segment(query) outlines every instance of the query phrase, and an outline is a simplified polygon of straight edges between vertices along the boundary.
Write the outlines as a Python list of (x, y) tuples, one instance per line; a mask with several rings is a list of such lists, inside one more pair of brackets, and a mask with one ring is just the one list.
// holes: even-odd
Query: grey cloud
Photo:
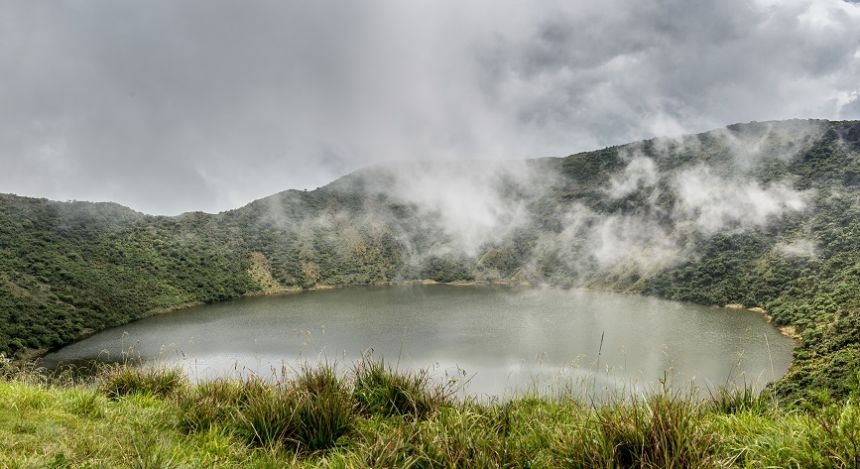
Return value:
[(860, 118), (860, 6), (839, 0), (689, 2), (685, 1), (601, 2), (402, 2), (202, 1), (71, 1), (55, 2), (0, 0), (0, 191), (65, 199), (114, 200), (148, 212), (169, 214), (189, 210), (220, 211), (287, 188), (313, 188), (347, 172), (375, 163), (426, 160), (508, 159), (565, 154), (657, 135), (700, 131), (734, 122), (799, 117)]
[(840, 117), (846, 119), (860, 119), (860, 96), (853, 96), (840, 110)]

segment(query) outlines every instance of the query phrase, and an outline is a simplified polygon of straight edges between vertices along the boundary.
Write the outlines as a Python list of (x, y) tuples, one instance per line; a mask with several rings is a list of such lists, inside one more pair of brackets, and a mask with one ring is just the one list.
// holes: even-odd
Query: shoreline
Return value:
[[(354, 287), (374, 287), (423, 286), (440, 285), (458, 287), (488, 287), (497, 286), (527, 288), (536, 288), (540, 286), (524, 280), (510, 280), (506, 279), (490, 280), (458, 280), (450, 282), (442, 282), (431, 279), (416, 279), (414, 280), (381, 282), (361, 285), (340, 285), (318, 284), (309, 288), (295, 287), (285, 287), (248, 293), (226, 301), (235, 301), (247, 298), (278, 297), (311, 292), (331, 290)], [(123, 326), (139, 320), (216, 303), (198, 302), (188, 302), (151, 310), (141, 317), (128, 322), (100, 330), (88, 330), (73, 341), (58, 347), (49, 349), (37, 349), (29, 350), (15, 361), (21, 363), (38, 360), (53, 352), (86, 339), (98, 333), (109, 329)], [(726, 309), (743, 310), (764, 315), (768, 323), (778, 330), (780, 334), (799, 343), (803, 340), (792, 325), (779, 326), (772, 323), (772, 316), (762, 307), (747, 307), (741, 304), (732, 303), (730, 304), (713, 306)], [(677, 301), (630, 292), (617, 291), (595, 288), (583, 287), (587, 290), (604, 291), (615, 294), (634, 295), (671, 301)], [(559, 287), (567, 290), (572, 287)]]
[[(428, 279), (400, 282), (386, 282), (362, 285), (340, 285), (318, 284), (310, 288), (294, 287), (285, 287), (248, 293), (224, 301), (235, 301), (247, 298), (270, 297), (285, 296), (309, 292), (331, 290), (350, 287), (369, 286), (388, 287), (402, 285), (436, 285), (469, 286), (507, 285), (507, 282), (488, 282), (468, 281), (440, 282)], [(86, 330), (72, 341), (68, 343), (54, 348), (28, 349), (19, 357), (13, 360), (17, 363), (25, 363), (40, 359), (51, 353), (88, 338), (96, 334), (113, 328), (122, 327), (127, 324), (154, 316), (158, 316), (215, 303), (197, 302), (187, 302), (155, 309), (148, 311), (140, 317), (124, 323), (98, 330)]]
[(721, 306), (720, 307), (727, 309), (743, 310), (763, 315), (766, 318), (767, 322), (777, 329), (782, 335), (798, 342), (802, 342), (802, 338), (795, 327), (791, 325), (777, 325), (773, 323), (773, 316), (768, 313), (766, 309), (758, 306), (748, 307), (741, 304), (734, 303)]

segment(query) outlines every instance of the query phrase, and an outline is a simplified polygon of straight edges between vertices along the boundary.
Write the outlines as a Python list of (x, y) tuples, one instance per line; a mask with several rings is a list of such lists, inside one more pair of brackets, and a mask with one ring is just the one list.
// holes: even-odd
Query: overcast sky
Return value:
[(0, 0), (0, 191), (49, 198), (116, 201), (147, 213), (172, 214), (190, 210), (221, 211), (288, 188), (314, 188), (362, 166), (394, 160), (510, 159), (561, 155), (654, 136), (700, 131), (737, 122), (803, 117), (860, 119), (860, 5), (840, 0), (740, 1), (653, 0), (465, 1), (110, 0), (96, 1)]

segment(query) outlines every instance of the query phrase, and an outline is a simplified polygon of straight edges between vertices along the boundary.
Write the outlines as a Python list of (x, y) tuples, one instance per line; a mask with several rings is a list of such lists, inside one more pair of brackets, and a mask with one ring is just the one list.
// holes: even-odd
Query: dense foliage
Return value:
[[(7, 195), (0, 196), (0, 352), (16, 355), (62, 346), (89, 333), (182, 305), (330, 285), (377, 284), (426, 279), (441, 281), (520, 281), (601, 287), (707, 304), (739, 304), (764, 308), (778, 325), (793, 325), (803, 338), (790, 372), (773, 387), (790, 399), (820, 396), (820, 390), (844, 399), (860, 372), (860, 145), (860, 122), (789, 121), (777, 123), (753, 123), (673, 140), (653, 140), (560, 158), (533, 160), (527, 166), (538, 176), (524, 181), (501, 176), (494, 185), (501, 203), (522, 208), (524, 222), (513, 223), (473, 249), (462, 248), (441, 213), (387, 190), (395, 176), (378, 168), (359, 172), (314, 191), (287, 191), (220, 214), (189, 213), (174, 217), (147, 216), (114, 204), (58, 202)], [(682, 197), (672, 186), (673, 176), (704, 166), (713, 177), (802, 192), (808, 199), (804, 210), (785, 210), (762, 220), (727, 219), (712, 229), (700, 209), (685, 213)], [(610, 263), (594, 253), (594, 246), (581, 241), (600, 226), (633, 240), (628, 254)], [(667, 261), (653, 250), (644, 227), (670, 238), (679, 255)], [(618, 182), (639, 158), (653, 162), (654, 174), (626, 185)], [(648, 225), (600, 224), (607, 220), (648, 220)], [(754, 142), (755, 158), (738, 158)]]

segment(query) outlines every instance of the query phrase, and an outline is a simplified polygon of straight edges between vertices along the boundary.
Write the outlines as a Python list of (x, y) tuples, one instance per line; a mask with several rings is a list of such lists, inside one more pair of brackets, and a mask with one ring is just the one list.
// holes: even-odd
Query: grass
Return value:
[(715, 390), (707, 400), (665, 391), (647, 396), (631, 396), (595, 405), (578, 399), (531, 397), (491, 404), (450, 399), (423, 374), (397, 372), (374, 360), (359, 361), (348, 378), (340, 378), (331, 366), (304, 369), (291, 380), (225, 379), (190, 385), (172, 370), (113, 365), (92, 383), (52, 378), (36, 370), (12, 371), (8, 365), (0, 382), (0, 467), (585, 467), (857, 467), (860, 462), (860, 405), (854, 400), (827, 403), (815, 409), (785, 408), (766, 394), (760, 395), (747, 388)]
[(336, 376), (333, 369), (327, 366), (305, 369), (297, 379), (290, 382), (267, 385), (255, 380), (243, 384), (240, 403), (222, 423), (237, 429), (252, 443), (268, 448), (284, 447), (297, 452), (313, 452), (334, 447), (340, 438), (350, 432), (356, 422), (355, 406), (345, 385)]
[(108, 397), (114, 399), (124, 396), (135, 394), (147, 394), (162, 397), (168, 396), (176, 392), (187, 384), (186, 379), (180, 370), (160, 367), (156, 366), (136, 367), (126, 363), (106, 364), (99, 374), (98, 383), (99, 390)]
[(739, 387), (726, 387), (724, 386), (716, 389), (710, 393), (710, 403), (713, 409), (717, 412), (728, 414), (748, 413), (762, 415), (775, 408), (773, 397), (766, 393), (757, 393), (751, 386)]
[(569, 461), (577, 465), (592, 467), (651, 467), (658, 468), (703, 467), (710, 465), (715, 455), (711, 454), (711, 448), (716, 436), (705, 425), (701, 425), (706, 408), (696, 405), (694, 401), (662, 393), (628, 405), (605, 405), (595, 410), (586, 436), (570, 445)]
[(423, 370), (416, 372), (398, 372), (386, 367), (384, 360), (375, 360), (367, 355), (357, 362), (354, 368), (353, 395), (358, 406), (366, 415), (401, 416), (409, 416), (415, 418), (425, 418), (437, 411), (442, 406), (450, 403), (451, 391), (443, 386), (433, 386), (427, 373)]

